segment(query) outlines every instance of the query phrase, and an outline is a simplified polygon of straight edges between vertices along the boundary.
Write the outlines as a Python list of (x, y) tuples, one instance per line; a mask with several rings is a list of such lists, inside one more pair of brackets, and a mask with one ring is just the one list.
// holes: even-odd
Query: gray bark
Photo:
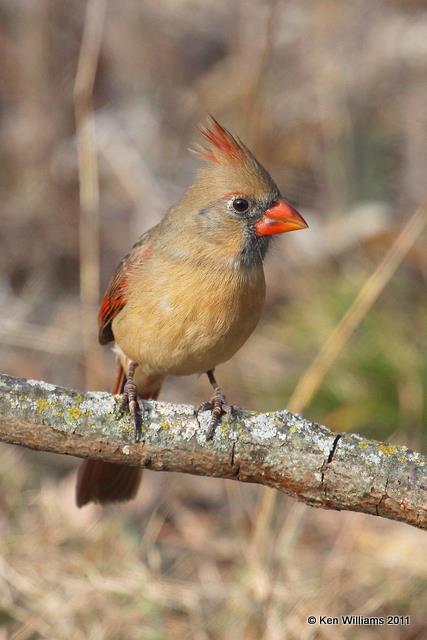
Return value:
[(0, 440), (34, 449), (142, 467), (160, 471), (174, 471), (253, 482), (276, 488), (309, 505), (329, 509), (358, 511), (405, 522), (423, 529), (427, 529), (427, 457), (404, 447), (370, 440), (356, 434), (337, 434), (324, 427), (284, 410), (268, 413), (253, 413), (238, 409), (230, 416), (224, 415), (212, 441), (206, 441), (210, 415), (208, 411), (197, 415), (193, 406), (144, 401), (145, 411), (142, 423), (143, 441), (135, 444), (133, 431), (128, 414), (122, 415), (118, 412), (119, 398), (103, 392), (79, 392), (42, 382), (0, 375)]

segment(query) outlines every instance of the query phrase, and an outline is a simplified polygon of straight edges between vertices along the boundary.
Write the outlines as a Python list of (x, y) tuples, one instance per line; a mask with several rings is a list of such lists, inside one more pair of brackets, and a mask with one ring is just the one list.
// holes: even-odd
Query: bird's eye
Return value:
[(237, 198), (235, 199), (234, 199), (232, 204), (234, 209), (239, 213), (243, 213), (247, 211), (249, 207), (249, 203), (246, 199), (242, 198)]

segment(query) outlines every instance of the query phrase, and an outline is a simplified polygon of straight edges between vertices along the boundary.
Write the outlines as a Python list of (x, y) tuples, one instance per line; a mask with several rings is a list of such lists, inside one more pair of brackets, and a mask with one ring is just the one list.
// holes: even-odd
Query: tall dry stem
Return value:
[(106, 0), (88, 0), (74, 88), (74, 97), (77, 143), (80, 206), (79, 233), (81, 328), (83, 343), (83, 349), (85, 384), (89, 387), (93, 386), (93, 376), (95, 356), (94, 321), (100, 288), (99, 243), (99, 184), (97, 154), (93, 110), (93, 92), (100, 51), (106, 7)]

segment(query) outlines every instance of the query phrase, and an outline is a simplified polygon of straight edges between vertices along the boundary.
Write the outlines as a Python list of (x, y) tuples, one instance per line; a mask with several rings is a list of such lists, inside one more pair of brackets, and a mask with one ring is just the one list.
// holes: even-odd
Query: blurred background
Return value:
[[(216, 373), (231, 402), (258, 411), (289, 407), (338, 431), (354, 431), (426, 451), (427, 239), (420, 223), (404, 249), (399, 234), (426, 198), (427, 124), (427, 2), (423, 0), (279, 0), (252, 2), (216, 0), (106, 1), (0, 0), (0, 163), (0, 362), (2, 371), (71, 387), (109, 390), (115, 374), (113, 353), (97, 345), (96, 304), (118, 262), (142, 232), (154, 225), (190, 184), (198, 162), (186, 149), (198, 141), (198, 127), (210, 112), (249, 145), (310, 224), (310, 230), (277, 239), (267, 263), (268, 299), (262, 323), (240, 353)], [(360, 514), (317, 511), (270, 490), (229, 481), (147, 472), (138, 499), (123, 507), (77, 509), (73, 504), (76, 460), (0, 445), (0, 639), (170, 639), (223, 640), (341, 638), (421, 639), (427, 637), (427, 550), (425, 532)], [(305, 622), (308, 615), (411, 615), (410, 627), (312, 627)], [(197, 404), (209, 394), (207, 380), (194, 377), (167, 381), (161, 399)], [(382, 277), (373, 306), (367, 303), (372, 287), (371, 276), (393, 245), (400, 255)], [(350, 307), (350, 331), (338, 323)], [(328, 338), (328, 351), (312, 364)], [(361, 289), (366, 297), (353, 304)]]

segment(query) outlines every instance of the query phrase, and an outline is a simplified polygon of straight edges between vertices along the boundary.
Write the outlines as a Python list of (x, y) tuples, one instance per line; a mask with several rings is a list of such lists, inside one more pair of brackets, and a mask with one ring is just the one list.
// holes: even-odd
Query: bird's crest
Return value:
[(201, 132), (208, 143), (207, 147), (199, 145), (193, 150), (199, 157), (208, 162), (219, 164), (241, 163), (249, 160), (252, 155), (251, 153), (240, 139), (235, 137), (217, 121), (211, 114), (209, 117), (209, 126), (201, 128)]

